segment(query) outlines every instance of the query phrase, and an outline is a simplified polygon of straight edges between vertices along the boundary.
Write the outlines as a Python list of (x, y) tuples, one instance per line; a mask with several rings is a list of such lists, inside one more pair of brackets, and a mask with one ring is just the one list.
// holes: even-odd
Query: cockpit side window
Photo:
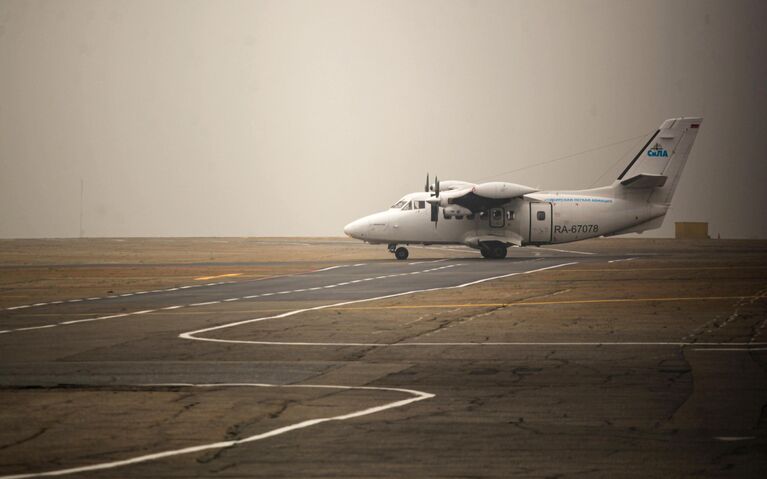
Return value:
[(403, 211), (411, 210), (412, 208), (412, 202), (407, 202), (402, 208)]

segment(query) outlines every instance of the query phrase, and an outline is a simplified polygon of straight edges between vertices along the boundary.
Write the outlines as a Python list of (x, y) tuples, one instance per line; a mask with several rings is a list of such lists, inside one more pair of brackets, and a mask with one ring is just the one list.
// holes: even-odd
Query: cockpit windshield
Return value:
[(406, 199), (402, 199), (390, 207), (392, 209), (400, 209), (409, 201)]

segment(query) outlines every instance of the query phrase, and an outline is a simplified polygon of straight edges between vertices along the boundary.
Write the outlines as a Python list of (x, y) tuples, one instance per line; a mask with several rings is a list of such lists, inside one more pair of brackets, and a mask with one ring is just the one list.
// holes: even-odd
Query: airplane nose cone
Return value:
[(344, 233), (348, 236), (356, 239), (360, 237), (362, 225), (360, 220), (356, 220), (348, 224), (344, 227)]

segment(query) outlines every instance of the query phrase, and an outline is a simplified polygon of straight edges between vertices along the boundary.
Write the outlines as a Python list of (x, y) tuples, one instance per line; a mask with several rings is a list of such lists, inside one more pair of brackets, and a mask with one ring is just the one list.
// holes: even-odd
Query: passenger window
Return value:
[(546, 219), (546, 215), (544, 211), (538, 211), (537, 214), (537, 219), (540, 221), (542, 221)]
[(515, 215), (514, 211), (507, 210), (506, 215), (507, 213), (507, 220), (513, 220), (515, 219)]

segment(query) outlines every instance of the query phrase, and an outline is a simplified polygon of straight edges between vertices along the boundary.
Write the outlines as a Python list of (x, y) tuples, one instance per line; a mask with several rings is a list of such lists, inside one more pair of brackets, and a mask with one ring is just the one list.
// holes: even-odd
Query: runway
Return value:
[[(185, 265), (159, 257), (149, 265), (123, 262), (97, 266), (115, 274), (127, 268), (189, 267), (188, 278), (154, 287), (117, 290), (118, 281), (88, 286), (79, 297), (37, 291), (25, 301), (4, 300), (0, 315), (0, 380), (3, 411), (0, 422), (0, 477), (37, 477), (48, 474), (105, 477), (544, 477), (576, 475), (760, 477), (767, 463), (767, 375), (767, 268), (765, 243), (707, 243), (679, 246), (673, 243), (593, 241), (556, 248), (517, 249), (506, 261), (487, 261), (462, 248), (413, 249), (412, 261), (390, 261), (380, 248), (341, 241), (344, 253), (333, 256), (337, 241), (304, 240), (253, 242), (254, 247), (309, 249), (300, 259), (279, 261), (280, 256), (249, 261), (198, 261)], [(76, 263), (42, 262), (36, 265), (16, 265), (16, 274), (44, 274), (45, 268), (81, 269)], [(11, 281), (2, 291), (15, 291)]]

